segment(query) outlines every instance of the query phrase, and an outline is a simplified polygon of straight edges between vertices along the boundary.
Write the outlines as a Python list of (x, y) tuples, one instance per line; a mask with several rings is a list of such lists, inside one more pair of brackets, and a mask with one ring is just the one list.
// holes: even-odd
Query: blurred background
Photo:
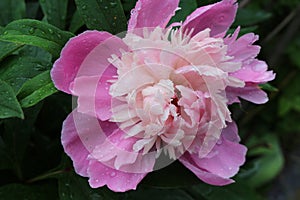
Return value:
[[(277, 74), (276, 79), (270, 83), (261, 86), (269, 95), (270, 101), (263, 105), (255, 105), (244, 101), (230, 108), (234, 113), (233, 117), (237, 122), (242, 141), (248, 148), (247, 161), (235, 178), (236, 183), (228, 186), (220, 187), (210, 186), (199, 181), (193, 174), (176, 162), (164, 169), (151, 173), (142, 181), (137, 190), (119, 194), (113, 193), (106, 188), (92, 189), (88, 186), (87, 180), (75, 174), (70, 161), (63, 151), (60, 141), (60, 133), (63, 120), (71, 111), (71, 97), (56, 90), (51, 81), (49, 72), (61, 49), (69, 38), (88, 29), (106, 30), (112, 33), (117, 33), (126, 30), (126, 20), (135, 4), (134, 0), (0, 0), (0, 7), (0, 199), (8, 200), (21, 199), (38, 200), (57, 199), (65, 200), (74, 199), (184, 199), (232, 200), (245, 199), (295, 200), (300, 199), (300, 7), (300, 0), (240, 0), (236, 21), (229, 32), (238, 26), (242, 28), (241, 34), (253, 32), (259, 35), (260, 39), (256, 44), (263, 46), (259, 58), (266, 61), (271, 69)], [(171, 21), (180, 21), (198, 7), (216, 2), (211, 0), (181, 0), (180, 5), (181, 9)], [(118, 17), (117, 21), (112, 20), (112, 13)], [(19, 19), (34, 19), (40, 21), (24, 20)]]

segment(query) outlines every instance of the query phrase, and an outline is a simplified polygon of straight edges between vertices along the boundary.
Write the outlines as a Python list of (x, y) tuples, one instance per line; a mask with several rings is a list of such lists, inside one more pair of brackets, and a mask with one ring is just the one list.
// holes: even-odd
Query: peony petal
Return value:
[(265, 83), (274, 79), (275, 77), (275, 73), (274, 75), (273, 71), (267, 71), (268, 67), (266, 63), (264, 61), (256, 60), (258, 59), (253, 59), (252, 61), (245, 63), (244, 63), (242, 68), (237, 71), (230, 74), (232, 76), (239, 79), (249, 83), (249, 82), (254, 83)]
[(193, 35), (194, 35), (203, 30), (207, 28), (211, 28), (211, 36), (215, 36), (219, 34), (222, 34), (227, 31), (233, 22), (236, 14), (237, 8), (236, 0), (223, 0), (223, 1), (213, 4), (207, 6), (201, 7), (196, 10), (190, 15), (186, 19), (183, 24), (183, 28), (189, 30), (194, 29)]
[(106, 138), (105, 142), (97, 146), (92, 153), (91, 156), (92, 159), (95, 159), (111, 168), (116, 169), (122, 171), (133, 173), (145, 173), (152, 171), (155, 161), (155, 152), (151, 152), (146, 155), (142, 155), (141, 153), (133, 151), (133, 146), (139, 138), (132, 137), (128, 138), (125, 137), (126, 133), (120, 129), (116, 129), (110, 136)]
[(197, 166), (193, 161), (193, 160), (188, 153), (186, 153), (179, 159), (181, 163), (195, 174), (198, 178), (207, 183), (220, 186), (227, 185), (234, 182), (234, 180), (220, 177), (220, 176), (213, 174), (202, 169)]
[(67, 117), (63, 124), (62, 133), (61, 139), (64, 150), (71, 158), (76, 172), (83, 176), (87, 176), (87, 169), (89, 162), (87, 158), (91, 151), (92, 152), (95, 146), (103, 142), (106, 137), (103, 133), (104, 131), (107, 133), (112, 132), (115, 128), (114, 123), (104, 122), (100, 122), (96, 119), (90, 116), (79, 113), (75, 110)]
[(79, 69), (81, 65), (89, 53), (98, 45), (104, 41), (112, 36), (111, 34), (106, 32), (91, 31), (87, 31), (75, 37), (70, 39), (66, 44), (61, 53), (61, 57), (55, 62), (52, 70), (51, 71), (51, 76), (54, 83), (56, 87), (60, 90), (70, 94), (69, 86), (76, 76)]
[[(239, 167), (245, 162), (245, 156), (247, 151), (246, 147), (235, 142), (227, 140), (229, 138), (233, 135), (229, 132), (232, 127), (222, 132), (222, 135), (218, 142), (209, 154), (204, 158), (199, 158), (197, 153), (192, 154), (186, 153), (179, 160), (196, 175), (200, 179), (207, 183), (215, 185), (224, 185), (234, 182), (229, 178), (233, 176), (239, 171)], [(231, 135), (227, 135), (228, 133)]]
[(257, 41), (259, 37), (253, 33), (249, 33), (244, 35), (237, 39), (240, 30), (239, 26), (232, 35), (224, 39), (224, 43), (228, 46), (228, 50), (227, 55), (232, 56), (235, 58), (232, 60), (236, 62), (241, 61), (246, 61), (250, 59), (254, 59), (258, 54), (260, 50), (260, 46), (252, 44)]
[(226, 88), (226, 93), (228, 101), (228, 104), (231, 104), (239, 101), (238, 97), (246, 100), (256, 104), (263, 104), (267, 102), (268, 101), (268, 97), (266, 93), (257, 86), (259, 85), (253, 84), (248, 84), (243, 88), (236, 88), (230, 87)]
[(240, 142), (240, 138), (238, 134), (238, 128), (235, 122), (233, 121), (229, 123), (227, 123), (227, 127), (222, 130), (222, 134), (225, 139), (229, 141), (237, 143)]
[(171, 17), (175, 15), (175, 12), (178, 8), (179, 0), (150, 0), (152, 1), (146, 0), (138, 0), (135, 7), (131, 12), (131, 15), (128, 26), (128, 30), (132, 30), (137, 28), (150, 27), (155, 27), (159, 26), (163, 28), (165, 28), (171, 18)]
[(91, 160), (89, 164), (88, 173), (90, 178), (89, 179), (89, 183), (92, 188), (96, 188), (101, 187), (105, 185), (107, 185), (110, 190), (117, 192), (124, 192), (130, 190), (135, 190), (137, 186), (137, 185), (146, 175), (146, 173), (130, 173), (117, 170), (109, 167), (96, 160)]
[(108, 81), (113, 79), (113, 77), (116, 73), (116, 68), (111, 65), (104, 71), (101, 77), (97, 76), (82, 76), (75, 79), (73, 84), (71, 84), (71, 91), (73, 95), (78, 96), (78, 111), (82, 113), (88, 114), (92, 116), (95, 116), (104, 121), (109, 119), (112, 115), (111, 110), (112, 99), (109, 93), (109, 89), (112, 84)]

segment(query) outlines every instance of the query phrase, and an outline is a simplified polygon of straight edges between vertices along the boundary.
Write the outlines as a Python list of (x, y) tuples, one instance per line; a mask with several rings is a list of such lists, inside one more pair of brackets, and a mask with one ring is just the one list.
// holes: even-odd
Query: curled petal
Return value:
[(118, 192), (124, 192), (129, 190), (136, 189), (137, 185), (146, 175), (146, 173), (132, 173), (120, 171), (109, 167), (96, 160), (91, 160), (89, 164), (88, 172), (89, 174), (89, 183), (92, 188), (97, 188), (106, 185), (113, 191)]
[(226, 93), (228, 101), (228, 104), (236, 103), (240, 102), (238, 98), (241, 98), (256, 104), (263, 104), (267, 102), (269, 100), (267, 94), (262, 90), (255, 84), (248, 84), (243, 88), (236, 88), (230, 87), (226, 88)]
[(63, 124), (62, 134), (61, 139), (64, 150), (71, 158), (76, 172), (83, 176), (88, 176), (87, 169), (89, 164), (88, 157), (95, 147), (99, 144), (105, 140), (106, 136), (102, 134), (105, 130), (106, 133), (112, 132), (115, 128), (113, 123), (106, 122), (102, 122), (90, 116), (79, 113), (75, 110), (67, 117)]
[(203, 30), (207, 28), (211, 28), (211, 36), (215, 36), (219, 34), (224, 34), (229, 28), (233, 22), (237, 11), (237, 7), (236, 0), (223, 0), (223, 1), (213, 4), (207, 6), (201, 7), (196, 10), (190, 15), (186, 19), (183, 24), (183, 28), (189, 30), (194, 29), (193, 35), (194, 35)]
[[(69, 40), (63, 49), (60, 58), (55, 62), (52, 70), (51, 71), (51, 76), (54, 83), (56, 87), (60, 90), (70, 94), (71, 92), (69, 88), (75, 77), (76, 77), (81, 65), (85, 59), (93, 49), (104, 41), (112, 36), (111, 34), (106, 32), (92, 31), (87, 31)], [(93, 66), (90, 67), (93, 68)]]
[(238, 172), (239, 168), (245, 161), (246, 150), (247, 151), (246, 147), (237, 143), (231, 141), (227, 139), (232, 137), (236, 133), (228, 134), (232, 129), (230, 127), (223, 130), (222, 135), (218, 142), (212, 150), (207, 156), (203, 158), (199, 158), (197, 153), (185, 153), (179, 160), (189, 169), (200, 179), (207, 183), (220, 186), (229, 184), (235, 181), (229, 178), (233, 176)]
[(178, 8), (179, 0), (162, 0), (164, 1), (158, 0), (139, 0), (136, 4), (135, 8), (131, 11), (131, 15), (128, 26), (128, 30), (132, 30), (137, 28), (150, 27), (154, 27), (161, 26), (159, 27), (165, 28), (171, 18), (171, 17), (175, 15), (175, 12)]

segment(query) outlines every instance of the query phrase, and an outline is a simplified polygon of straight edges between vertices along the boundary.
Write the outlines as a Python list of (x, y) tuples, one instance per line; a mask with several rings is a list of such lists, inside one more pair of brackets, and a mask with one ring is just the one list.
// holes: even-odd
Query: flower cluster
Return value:
[(238, 172), (240, 166), (245, 162), (246, 148), (240, 144), (236, 125), (232, 119), (228, 106), (241, 98), (257, 104), (268, 102), (267, 96), (258, 85), (273, 80), (275, 76), (272, 71), (267, 71), (266, 63), (256, 58), (260, 50), (259, 46), (252, 44), (259, 38), (251, 32), (238, 38), (239, 28), (231, 35), (225, 35), (234, 20), (237, 9), (236, 0), (226, 0), (210, 5), (198, 8), (183, 22), (174, 23), (167, 27), (168, 22), (178, 9), (179, 0), (139, 0), (131, 13), (127, 32), (124, 37), (114, 36), (107, 32), (87, 31), (71, 39), (63, 49), (51, 72), (52, 79), (58, 89), (77, 97), (76, 109), (68, 116), (63, 125), (62, 142), (65, 152), (71, 157), (77, 173), (88, 178), (91, 187), (100, 187), (106, 185), (113, 191), (125, 191), (136, 188), (137, 184), (151, 171), (164, 167), (177, 159), (204, 182), (215, 185), (224, 185), (234, 182), (230, 178)]

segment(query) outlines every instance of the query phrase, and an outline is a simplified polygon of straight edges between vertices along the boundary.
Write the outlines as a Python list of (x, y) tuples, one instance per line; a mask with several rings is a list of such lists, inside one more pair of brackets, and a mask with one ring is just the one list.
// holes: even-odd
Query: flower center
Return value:
[(192, 144), (197, 137), (201, 138), (198, 142), (205, 142), (205, 135), (212, 135), (217, 140), (221, 133), (208, 133), (208, 128), (212, 123), (221, 130), (226, 125), (225, 121), (231, 120), (229, 111), (226, 102), (226, 97), (220, 98), (224, 92), (227, 85), (241, 84), (235, 80), (233, 84), (226, 70), (228, 65), (239, 67), (240, 63), (229, 63), (230, 58), (226, 54), (226, 47), (223, 43), (223, 39), (209, 37), (209, 29), (205, 30), (192, 37), (183, 33), (179, 30), (175, 31), (157, 28), (149, 32), (146, 28), (142, 37), (129, 32), (123, 40), (130, 48), (131, 52), (124, 52), (120, 58), (115, 56), (109, 61), (117, 68), (118, 76), (110, 88), (110, 94), (116, 102), (112, 109), (112, 116), (111, 121), (119, 123), (119, 127), (125, 132), (125, 137), (134, 137), (138, 139), (133, 146), (133, 151), (145, 153), (152, 151), (157, 151), (158, 155), (163, 151), (174, 159), (183, 154)]

